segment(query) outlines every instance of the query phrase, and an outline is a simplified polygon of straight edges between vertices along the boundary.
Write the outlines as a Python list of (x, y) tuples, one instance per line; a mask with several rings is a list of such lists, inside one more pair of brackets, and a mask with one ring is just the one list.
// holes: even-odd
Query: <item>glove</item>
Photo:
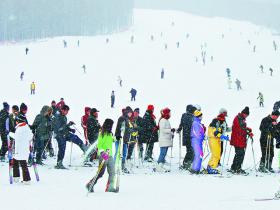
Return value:
[(119, 141), (120, 141), (121, 137), (122, 136), (116, 136), (116, 140)]
[(222, 139), (221, 136), (221, 134), (219, 130), (217, 130), (214, 132), (214, 136), (219, 137)]
[(106, 162), (109, 158), (109, 154), (105, 152), (101, 152), (101, 156)]
[(179, 127), (176, 132), (179, 133), (181, 132), (181, 129)]
[(248, 127), (246, 129), (248, 133), (251, 133), (252, 131), (252, 129)]
[(68, 130), (72, 133), (75, 133), (77, 131), (74, 129), (70, 129)]
[(228, 135), (221, 135), (220, 139), (222, 140), (229, 141), (230, 140)]
[(67, 124), (70, 126), (74, 125), (76, 124), (72, 121), (71, 121)]
[(248, 135), (252, 138), (254, 135), (251, 131)]
[(175, 128), (172, 128), (171, 131), (173, 134), (175, 132)]

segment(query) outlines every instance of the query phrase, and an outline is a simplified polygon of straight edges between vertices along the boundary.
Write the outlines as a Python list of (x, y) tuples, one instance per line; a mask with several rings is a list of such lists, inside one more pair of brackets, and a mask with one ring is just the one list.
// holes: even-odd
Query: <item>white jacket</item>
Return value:
[(30, 143), (33, 137), (33, 135), (30, 128), (29, 129), (29, 125), (25, 123), (21, 123), (17, 125), (14, 137), (15, 141), (15, 153), (14, 158), (18, 160), (28, 160), (29, 154), (30, 153), (29, 149)]
[(159, 146), (162, 147), (171, 147), (173, 146), (173, 142), (172, 137), (173, 133), (171, 131), (171, 127), (170, 122), (166, 119), (162, 118), (159, 123)]

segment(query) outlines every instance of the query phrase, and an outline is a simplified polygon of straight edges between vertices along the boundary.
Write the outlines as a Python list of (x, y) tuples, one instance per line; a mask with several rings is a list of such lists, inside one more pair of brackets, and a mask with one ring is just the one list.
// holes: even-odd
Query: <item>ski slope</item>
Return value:
[[(101, 125), (106, 118), (111, 118), (116, 122), (121, 113), (122, 108), (129, 105), (133, 108), (139, 107), (142, 116), (148, 104), (154, 104), (156, 117), (158, 121), (160, 109), (170, 107), (172, 114), (170, 121), (172, 127), (178, 127), (181, 116), (187, 104), (198, 104), (202, 107), (203, 122), (207, 127), (222, 106), (229, 110), (227, 122), (231, 125), (234, 117), (246, 106), (250, 106), (250, 115), (246, 121), (253, 130), (255, 142), (254, 147), (258, 163), (260, 158), (259, 137), (260, 133), (258, 129), (261, 119), (270, 113), (274, 102), (279, 100), (280, 76), (280, 51), (274, 51), (272, 43), (274, 39), (280, 46), (280, 37), (274, 36), (269, 29), (246, 22), (241, 22), (220, 18), (206, 18), (184, 13), (172, 11), (134, 10), (134, 25), (129, 31), (105, 36), (87, 37), (61, 37), (33, 42), (17, 43), (0, 43), (0, 91), (0, 102), (6, 101), (11, 105), (25, 102), (29, 108), (27, 118), (31, 124), (44, 105), (63, 96), (70, 109), (68, 120), (74, 120), (78, 126), (85, 106), (95, 107), (100, 111), (99, 120)], [(104, 193), (107, 176), (100, 180), (96, 186), (94, 194), (86, 195), (85, 184), (95, 173), (96, 167), (90, 168), (72, 167), (68, 170), (53, 170), (56, 159), (46, 160), (47, 165), (39, 168), (41, 181), (37, 184), (31, 167), (32, 183), (30, 187), (19, 184), (9, 185), (7, 164), (0, 164), (0, 188), (1, 206), (5, 208), (31, 210), (60, 209), (120, 209), (124, 210), (135, 209), (155, 209), (168, 210), (191, 209), (195, 210), (212, 209), (218, 210), (227, 209), (254, 210), (271, 209), (279, 209), (279, 201), (255, 202), (254, 198), (272, 197), (279, 187), (279, 174), (256, 177), (253, 171), (249, 177), (235, 176), (231, 178), (219, 178), (208, 175), (202, 176), (193, 176), (178, 170), (178, 135), (174, 138), (173, 159), (169, 151), (167, 160), (171, 162), (172, 172), (167, 174), (153, 174), (149, 168), (135, 170), (135, 174), (122, 176), (120, 194)], [(243, 169), (253, 168), (251, 147), (247, 148)], [(80, 164), (81, 151), (74, 145), (72, 163), (76, 166)], [(225, 68), (230, 68), (233, 82), (232, 89), (228, 89)], [(116, 98), (115, 109), (110, 109), (110, 97), (112, 89), (115, 91)], [(258, 108), (258, 92), (264, 93), (264, 108)], [(136, 102), (130, 102), (130, 88), (137, 89)], [(36, 95), (30, 96), (30, 85), (33, 80), (36, 85)], [(68, 143), (64, 164), (69, 165), (70, 144)], [(241, 81), (242, 91), (237, 91), (234, 82), (237, 77)], [(206, 63), (204, 66), (201, 59), (201, 48), (206, 51)], [(276, 170), (279, 166), (277, 149), (275, 155), (273, 166)], [(165, 79), (160, 79), (161, 68), (165, 68)], [(123, 87), (119, 87), (117, 80), (119, 75), (123, 81)], [(159, 150), (155, 143), (154, 157), (158, 158)], [(274, 70), (274, 76), (270, 76), (268, 70), (271, 66)], [(64, 38), (68, 43), (68, 48), (62, 48)], [(25, 74), (22, 82), (19, 77), (23, 70)], [(265, 73), (261, 73), (259, 67), (262, 63)], [(25, 47), (29, 47), (29, 55), (25, 55)], [(83, 73), (82, 64), (85, 64), (87, 73)], [(233, 156), (233, 149), (229, 164), (226, 168), (230, 167)], [(131, 36), (134, 36), (134, 42), (130, 43)], [(80, 39), (80, 48), (76, 45)], [(256, 44), (256, 53), (252, 51)], [(149, 38), (154, 35), (154, 42)], [(202, 166), (207, 166), (207, 159)], [(108, 37), (110, 43), (105, 43)], [(175, 45), (180, 42), (179, 48)], [(182, 148), (183, 155), (186, 150)]]

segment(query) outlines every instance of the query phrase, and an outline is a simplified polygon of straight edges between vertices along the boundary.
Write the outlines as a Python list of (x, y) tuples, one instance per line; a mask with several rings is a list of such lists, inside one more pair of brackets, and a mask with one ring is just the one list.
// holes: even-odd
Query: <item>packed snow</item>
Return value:
[[(250, 106), (250, 115), (247, 120), (248, 126), (252, 128), (255, 135), (254, 147), (258, 163), (260, 158), (259, 129), (260, 120), (271, 112), (274, 102), (279, 100), (280, 76), (280, 51), (273, 48), (273, 40), (280, 46), (280, 37), (276, 36), (269, 29), (246, 22), (241, 22), (220, 18), (205, 18), (179, 12), (171, 11), (134, 10), (134, 25), (129, 31), (105, 36), (87, 37), (59, 37), (51, 39), (17, 43), (0, 43), (0, 75), (0, 102), (6, 101), (11, 105), (25, 102), (28, 106), (27, 118), (31, 124), (43, 105), (49, 105), (53, 99), (58, 102), (61, 96), (71, 108), (67, 120), (72, 120), (79, 126), (85, 105), (99, 109), (99, 122), (102, 124), (106, 118), (112, 118), (116, 122), (121, 113), (121, 109), (129, 105), (133, 108), (140, 107), (140, 115), (143, 115), (148, 104), (154, 104), (157, 121), (162, 108), (169, 107), (172, 113), (171, 126), (177, 128), (182, 114), (187, 104), (200, 104), (203, 114), (203, 122), (207, 127), (222, 106), (228, 110), (228, 122), (230, 126), (234, 117), (246, 106)], [(32, 184), (28, 186), (20, 184), (9, 185), (8, 163), (0, 163), (0, 195), (2, 208), (35, 210), (56, 209), (123, 209), (159, 209), (164, 210), (195, 209), (242, 209), (246, 210), (279, 209), (279, 201), (255, 202), (254, 199), (272, 197), (279, 187), (279, 174), (255, 176), (252, 154), (250, 144), (247, 150), (243, 168), (251, 171), (250, 176), (234, 176), (230, 178), (221, 178), (209, 175), (191, 175), (178, 169), (178, 136), (176, 134), (171, 158), (171, 151), (168, 152), (168, 159), (171, 163), (171, 172), (163, 174), (153, 173), (149, 167), (141, 167), (133, 174), (121, 176), (120, 193), (104, 193), (107, 175), (96, 184), (95, 193), (86, 196), (85, 183), (96, 174), (97, 167), (87, 168), (79, 167), (82, 153), (78, 147), (73, 146), (72, 167), (67, 170), (54, 170), (56, 159), (48, 159), (45, 166), (38, 166), (40, 181), (37, 183), (31, 167)], [(230, 68), (232, 77), (232, 89), (228, 89), (226, 68)], [(257, 97), (259, 92), (264, 93), (264, 108), (259, 108)], [(132, 87), (137, 90), (136, 102), (131, 102), (129, 92)], [(110, 96), (113, 89), (116, 95), (115, 109), (110, 107)], [(68, 142), (64, 164), (68, 167), (71, 144)], [(275, 150), (273, 168), (279, 170), (278, 151)], [(30, 85), (33, 80), (36, 85), (36, 95), (30, 95)], [(237, 91), (234, 81), (237, 77), (241, 81), (242, 91)], [(154, 158), (158, 158), (159, 152), (158, 145), (155, 143)], [(206, 51), (205, 65), (202, 63), (201, 50)], [(165, 79), (160, 79), (161, 68), (165, 68)], [(123, 79), (123, 88), (118, 85), (118, 75)], [(228, 169), (233, 160), (233, 149), (230, 156)], [(63, 40), (67, 40), (68, 48), (63, 48)], [(25, 74), (22, 82), (19, 75), (23, 70)], [(264, 74), (260, 70), (259, 65), (264, 65)], [(25, 47), (29, 47), (29, 54), (25, 55)], [(270, 76), (269, 68), (274, 69), (273, 76)], [(208, 158), (203, 163), (203, 167), (207, 166)], [(86, 74), (83, 70), (82, 65), (86, 65)], [(226, 161), (228, 156), (229, 146), (227, 146)], [(185, 155), (185, 147), (181, 153)], [(80, 47), (76, 46), (79, 39)], [(133, 35), (134, 42), (130, 43)], [(255, 44), (256, 51), (252, 52)], [(54, 139), (52, 144), (57, 145)]]

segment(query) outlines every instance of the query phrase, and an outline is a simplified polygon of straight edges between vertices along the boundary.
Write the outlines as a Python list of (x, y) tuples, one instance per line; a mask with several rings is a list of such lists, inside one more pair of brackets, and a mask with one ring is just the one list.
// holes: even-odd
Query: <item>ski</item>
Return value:
[(280, 198), (274, 197), (272, 198), (258, 198), (253, 200), (256, 201), (269, 201), (276, 200), (280, 200)]
[(32, 151), (30, 153), (30, 157), (32, 161), (32, 164), (34, 171), (37, 182), (40, 181), (39, 175), (37, 167), (36, 161), (34, 161), (34, 155)]
[(9, 180), (10, 184), (13, 184), (13, 170), (12, 172), (13, 166), (13, 159), (12, 155), (13, 157), (12, 150), (12, 146), (11, 144), (9, 135), (7, 135), (8, 152), (9, 170)]

